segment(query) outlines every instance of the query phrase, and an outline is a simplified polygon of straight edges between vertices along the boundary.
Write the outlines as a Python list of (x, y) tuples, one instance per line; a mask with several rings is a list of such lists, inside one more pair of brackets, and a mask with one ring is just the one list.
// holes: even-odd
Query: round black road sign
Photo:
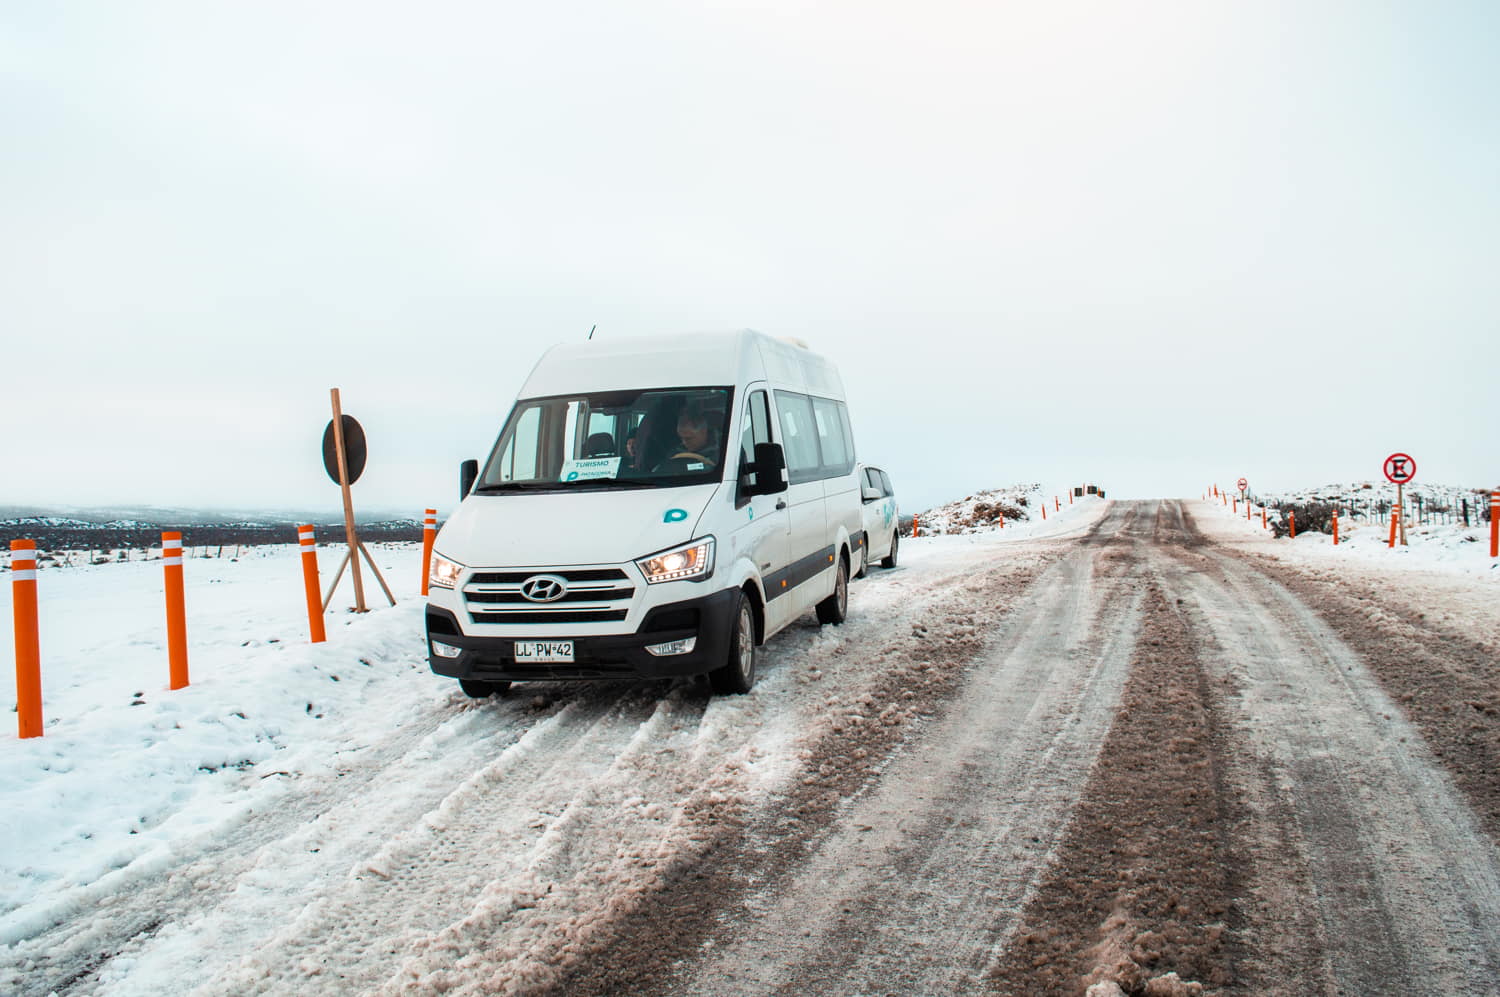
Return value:
[(1416, 471), (1416, 462), (1410, 455), (1398, 452), (1387, 457), (1383, 465), (1384, 474), (1391, 483), (1403, 484), (1408, 483), (1414, 479)]
[[(343, 414), (341, 420), (349, 485), (357, 481), (366, 465), (367, 453), (366, 439), (361, 426), (351, 415)], [(336, 483), (340, 482), (333, 420), (330, 419), (323, 436), (322, 449), (325, 468), (331, 479)]]

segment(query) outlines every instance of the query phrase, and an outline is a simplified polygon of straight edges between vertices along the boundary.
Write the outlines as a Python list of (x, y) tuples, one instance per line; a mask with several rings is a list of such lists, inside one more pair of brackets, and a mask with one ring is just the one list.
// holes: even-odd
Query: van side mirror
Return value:
[(462, 461), (460, 468), (460, 501), (469, 494), (478, 476), (478, 461), (474, 459)]
[(757, 443), (754, 448), (755, 460), (744, 468), (749, 479), (741, 491), (746, 496), (778, 494), (787, 490), (788, 486), (785, 473), (786, 467), (784, 452), (781, 446), (775, 443)]
[(881, 490), (866, 483), (862, 485), (862, 498), (864, 503), (868, 503), (876, 501), (884, 497)]

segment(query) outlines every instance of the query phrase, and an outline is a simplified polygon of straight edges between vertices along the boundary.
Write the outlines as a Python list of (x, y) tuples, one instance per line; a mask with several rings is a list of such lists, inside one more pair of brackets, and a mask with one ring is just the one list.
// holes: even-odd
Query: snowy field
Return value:
[[(236, 559), (187, 559), (185, 569), (191, 686), (168, 691), (162, 571), (158, 561), (47, 568), (38, 573), (45, 737), (5, 741), (0, 787), (0, 945), (12, 948), (63, 921), (91, 911), (105, 932), (112, 898), (183, 871), (261, 815), (314, 805), (338, 781), (391, 759), (369, 757), (396, 743), (414, 759), (440, 757), (451, 742), (469, 745), (493, 710), (529, 717), (551, 708), (548, 686), (520, 686), (506, 699), (480, 705), (463, 696), (454, 681), (432, 675), (425, 662), (418, 545), (371, 547), (399, 603), (391, 608), (366, 574), (367, 615), (354, 614), (347, 573), (328, 616), (328, 642), (310, 645), (298, 551), (292, 545), (254, 548)], [(901, 547), (901, 571), (872, 573), (851, 585), (851, 627), (875, 627), (913, 588), (1027, 539), (1079, 535), (1100, 515), (1102, 502), (1067, 505), (1047, 523), (1018, 524), (998, 532), (907, 540)], [(264, 929), (299, 910), (298, 887), (350, 869), (330, 870), (318, 853), (338, 851), (322, 838), (359, 829), (308, 828), (302, 853), (263, 858), (265, 882), (242, 878), (236, 892), (263, 887), (270, 893), (249, 916)], [(835, 632), (796, 627), (767, 644), (768, 665), (754, 696), (710, 701), (705, 723), (762, 725), (754, 700), (789, 694), (795, 671), (778, 669), (776, 660), (818, 659), (841, 639)], [(191, 933), (172, 941), (169, 932), (149, 965), (117, 958), (103, 977), (129, 992), (148, 992), (193, 958)], [(755, 734), (760, 780), (769, 784), (792, 765), (793, 732), (771, 723)], [(415, 798), (435, 787), (382, 784), (389, 810), (431, 805)], [(0, 991), (24, 979), (26, 970), (0, 949)], [(337, 550), (319, 552), (325, 586), (337, 561)], [(11, 589), (0, 585), (0, 612), (9, 618)]]
[(1406, 545), (1389, 546), (1389, 523), (1340, 520), (1340, 541), (1336, 548), (1331, 535), (1312, 531), (1299, 532), (1297, 538), (1274, 538), (1262, 525), (1259, 505), (1247, 520), (1243, 503), (1236, 514), (1231, 506), (1212, 499), (1190, 504), (1202, 530), (1215, 540), (1254, 549), (1282, 560), (1295, 561), (1312, 567), (1327, 567), (1349, 562), (1408, 573), (1465, 576), (1500, 584), (1500, 559), (1489, 557), (1489, 525), (1482, 523), (1466, 527), (1458, 523), (1408, 524)]

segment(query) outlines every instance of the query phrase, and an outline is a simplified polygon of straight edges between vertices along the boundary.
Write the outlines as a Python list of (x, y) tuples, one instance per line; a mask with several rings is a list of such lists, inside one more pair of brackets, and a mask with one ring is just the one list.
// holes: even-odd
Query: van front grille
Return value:
[[(568, 624), (618, 622), (627, 618), (635, 589), (625, 571), (617, 568), (539, 569), (516, 571), (480, 571), (471, 576), (464, 585), (462, 594), (471, 619), (475, 624)], [(540, 574), (561, 580), (566, 590), (561, 597), (547, 602), (532, 601), (522, 594), (523, 585)]]
[(627, 609), (615, 610), (563, 610), (554, 612), (536, 611), (492, 612), (469, 612), (473, 622), (481, 624), (542, 624), (616, 622), (625, 620), (629, 614)]

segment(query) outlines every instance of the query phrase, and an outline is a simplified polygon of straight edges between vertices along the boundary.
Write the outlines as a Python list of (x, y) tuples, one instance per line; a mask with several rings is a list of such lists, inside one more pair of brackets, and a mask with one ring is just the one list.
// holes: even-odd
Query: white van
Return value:
[(595, 341), (554, 347), (544, 354), (526, 381), (484, 468), (468, 460), (461, 470), (462, 503), (435, 537), (426, 618), (430, 666), (477, 698), (502, 691), (513, 681), (708, 675), (716, 692), (747, 692), (755, 682), (756, 646), (813, 608), (822, 624), (844, 621), (850, 572), (864, 565), (861, 488), (841, 379), (833, 365), (804, 346), (747, 331)]

